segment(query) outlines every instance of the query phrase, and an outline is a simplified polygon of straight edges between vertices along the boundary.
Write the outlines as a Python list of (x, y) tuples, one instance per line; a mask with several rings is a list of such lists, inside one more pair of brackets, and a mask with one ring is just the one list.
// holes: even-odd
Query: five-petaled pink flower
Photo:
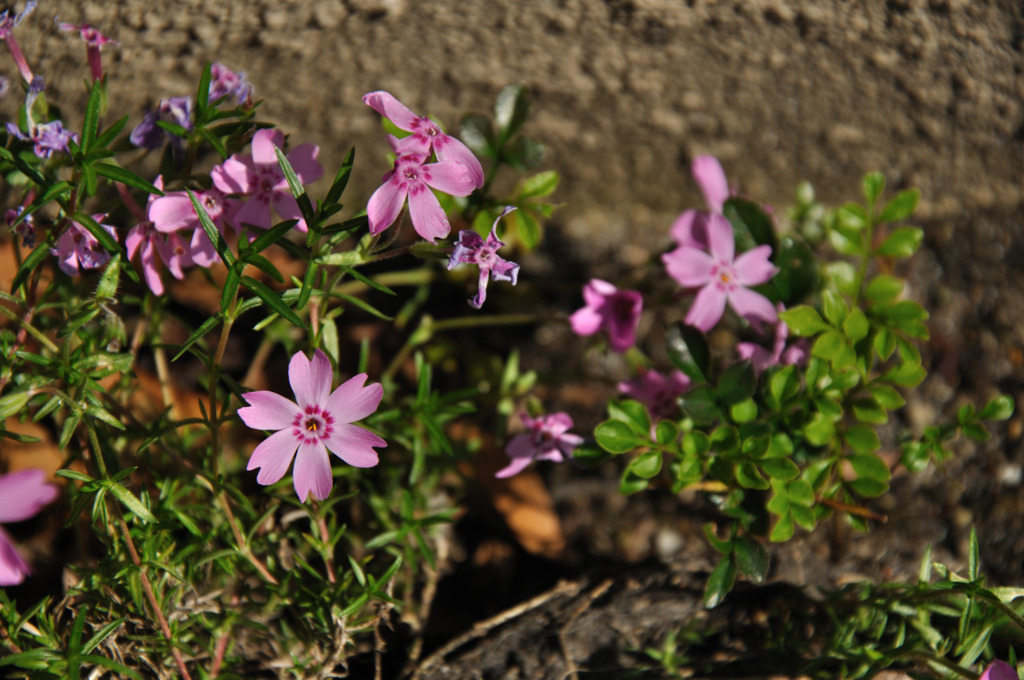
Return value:
[(511, 460), (510, 464), (495, 474), (499, 478), (507, 478), (520, 472), (535, 460), (548, 460), (560, 463), (571, 457), (574, 449), (583, 442), (583, 438), (567, 431), (574, 426), (570, 416), (562, 411), (533, 418), (524, 413), (519, 416), (527, 429), (527, 433), (518, 435), (511, 440), (505, 450)]
[[(238, 225), (250, 224), (262, 229), (268, 229), (271, 225), (271, 205), (283, 220), (297, 219), (296, 228), (305, 232), (307, 228), (296, 200), (290, 190), (275, 153), (275, 147), (282, 147), (285, 135), (279, 130), (263, 129), (255, 133), (251, 142), (252, 153), (244, 156), (233, 155), (221, 165), (214, 168), (211, 174), (215, 187), (225, 194), (243, 194), (249, 198), (234, 217)], [(317, 159), (320, 147), (310, 143), (303, 143), (294, 148), (285, 156), (301, 182), (305, 184), (318, 180), (324, 171)]]
[(402, 141), (388, 134), (388, 140), (396, 154), (393, 169), (383, 176), (381, 185), (368, 200), (367, 211), (370, 233), (377, 235), (394, 223), (408, 197), (410, 219), (416, 232), (423, 238), (432, 242), (437, 238), (447, 238), (451, 228), (448, 218), (431, 188), (456, 196), (468, 196), (474, 188), (473, 180), (465, 165), (450, 160), (427, 164), (428, 154), (412, 145), (403, 145)]
[(642, 309), (642, 297), (639, 292), (631, 290), (620, 290), (611, 283), (595, 278), (585, 285), (583, 291), (585, 306), (572, 314), (569, 318), (570, 325), (577, 335), (591, 335), (602, 329), (607, 331), (611, 347), (615, 352), (622, 353), (635, 344), (635, 334)]
[(646, 405), (652, 421), (652, 427), (662, 420), (673, 417), (679, 408), (677, 399), (690, 388), (690, 378), (684, 373), (676, 369), (666, 375), (654, 370), (646, 369), (637, 377), (629, 381), (620, 382), (617, 387), (620, 392)]
[(415, 114), (387, 91), (374, 91), (363, 96), (363, 102), (388, 119), (398, 128), (413, 133), (400, 141), (403, 151), (411, 152), (415, 150), (421, 155), (429, 155), (430, 149), (434, 151), (438, 161), (451, 161), (464, 166), (469, 173), (473, 189), (480, 188), (484, 182), (484, 172), (479, 161), (466, 145), (457, 139), (444, 133), (437, 124), (427, 117)]
[(766, 297), (748, 288), (768, 281), (779, 271), (769, 260), (771, 246), (761, 244), (735, 258), (735, 241), (731, 225), (723, 216), (711, 214), (708, 218), (708, 231), (710, 254), (697, 248), (683, 246), (661, 256), (668, 272), (683, 288), (701, 287), (684, 321), (706, 332), (720, 320), (727, 301), (737, 314), (749, 320), (773, 323), (777, 320), (776, 309)]
[(981, 675), (979, 680), (1019, 680), (1019, 677), (1015, 669), (1009, 664), (1000, 660), (995, 660), (989, 665)]
[(680, 246), (686, 246), (701, 249), (708, 249), (707, 222), (709, 214), (722, 214), (725, 201), (729, 198), (730, 192), (724, 171), (718, 160), (712, 156), (702, 155), (694, 159), (691, 168), (692, 173), (699, 186), (710, 212), (693, 210), (687, 210), (677, 219), (671, 228), (670, 233)]
[(301, 352), (294, 354), (289, 365), (289, 381), (298, 403), (273, 392), (263, 390), (242, 394), (248, 405), (238, 410), (239, 417), (250, 429), (277, 430), (255, 448), (247, 465), (248, 470), (260, 468), (256, 481), (264, 486), (275, 483), (284, 476), (294, 459), (294, 488), (300, 500), (305, 502), (310, 492), (318, 501), (327, 498), (333, 484), (328, 450), (353, 467), (372, 467), (378, 463), (378, 454), (372, 448), (386, 446), (386, 442), (379, 436), (352, 423), (374, 413), (382, 399), (383, 389), (379, 383), (364, 386), (366, 373), (356, 375), (331, 392), (333, 373), (329, 358), (318, 348), (311, 361)]
[(447, 267), (449, 271), (461, 263), (477, 264), (479, 268), (479, 279), (477, 295), (469, 301), (470, 306), (479, 309), (485, 301), (488, 281), (491, 277), (497, 281), (510, 281), (512, 285), (516, 285), (519, 265), (499, 257), (495, 252), (505, 244), (496, 237), (496, 229), (499, 219), (516, 208), (507, 205), (495, 220), (486, 241), (475, 230), (464, 230), (460, 231), (458, 240), (451, 255)]
[[(57, 487), (45, 481), (45, 473), (38, 469), (26, 469), (0, 476), (0, 524), (23, 521), (35, 515), (46, 505), (55, 499), (58, 493)], [(0, 586), (14, 585), (22, 582), (30, 571), (29, 567), (16, 550), (12, 537), (0, 526)]]

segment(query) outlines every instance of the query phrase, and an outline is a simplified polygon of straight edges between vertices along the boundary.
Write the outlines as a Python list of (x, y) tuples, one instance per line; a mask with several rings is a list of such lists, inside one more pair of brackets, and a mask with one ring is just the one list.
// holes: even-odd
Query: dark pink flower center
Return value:
[(317, 405), (307, 405), (303, 411), (295, 416), (292, 426), (293, 435), (300, 444), (311, 444), (328, 439), (332, 435), (334, 419), (328, 412)]
[(726, 291), (734, 290), (737, 286), (735, 272), (730, 264), (720, 263), (715, 265), (712, 269), (711, 275), (714, 283), (719, 290)]

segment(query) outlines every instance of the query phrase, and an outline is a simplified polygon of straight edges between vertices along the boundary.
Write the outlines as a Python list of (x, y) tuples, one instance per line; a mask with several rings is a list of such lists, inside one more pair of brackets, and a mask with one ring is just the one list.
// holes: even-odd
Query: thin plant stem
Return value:
[(279, 585), (278, 580), (274, 577), (263, 563), (253, 554), (237, 521), (231, 509), (229, 500), (224, 492), (220, 491), (218, 495), (218, 499), (224, 511), (230, 527), (240, 550), (261, 576), (268, 582), (274, 585)]

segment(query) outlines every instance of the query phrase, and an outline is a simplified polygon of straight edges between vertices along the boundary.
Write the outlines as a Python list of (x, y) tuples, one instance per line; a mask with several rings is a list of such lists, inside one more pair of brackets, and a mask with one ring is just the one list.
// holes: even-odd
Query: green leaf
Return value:
[(461, 120), (459, 138), (478, 156), (489, 158), (496, 158), (497, 152), (495, 148), (496, 144), (494, 131), (490, 118), (484, 115), (476, 113), (468, 113)]
[(762, 475), (755, 464), (749, 461), (742, 461), (736, 466), (735, 475), (737, 483), (744, 488), (748, 488), (764, 490), (769, 488), (769, 483)]
[(542, 161), (546, 152), (546, 146), (538, 140), (524, 136), (519, 136), (506, 146), (503, 156), (508, 165), (520, 171), (527, 171), (538, 167)]
[(91, 149), (97, 134), (99, 127), (100, 110), (102, 102), (102, 94), (103, 84), (102, 80), (95, 80), (92, 85), (84, 117), (81, 144), (82, 151), (87, 153)]
[(889, 410), (893, 410), (901, 407), (905, 404), (905, 400), (899, 392), (889, 385), (881, 384), (876, 384), (870, 388), (871, 395), (882, 407)]
[(662, 446), (668, 446), (673, 444), (679, 439), (679, 428), (673, 421), (663, 420), (657, 424), (655, 432), (655, 441)]
[(772, 219), (760, 205), (750, 200), (734, 196), (728, 199), (723, 206), (723, 214), (732, 225), (737, 236), (737, 243), (744, 252), (758, 245), (768, 245), (772, 247), (773, 253), (777, 252), (778, 246)]
[(817, 338), (812, 347), (811, 352), (812, 356), (819, 357), (834, 362), (841, 353), (848, 348), (848, 342), (845, 337), (841, 332), (834, 330), (830, 330)]
[(710, 437), (711, 448), (718, 453), (728, 457), (739, 452), (741, 443), (738, 431), (736, 428), (730, 425), (719, 425), (712, 433)]
[(295, 313), (291, 308), (286, 305), (280, 295), (262, 283), (247, 276), (241, 276), (240, 281), (241, 285), (252, 292), (264, 302), (269, 307), (275, 312), (295, 326), (301, 328), (305, 327), (303, 322)]
[(844, 434), (844, 439), (849, 446), (858, 454), (871, 454), (882, 446), (874, 429), (866, 425), (858, 424), (848, 428)]
[(192, 191), (186, 188), (187, 193), (203, 229), (213, 244), (218, 254), (223, 262), (229, 269), (233, 268), (237, 260), (233, 253), (230, 250), (223, 236), (213, 223), (205, 209)]
[(197, 90), (196, 103), (197, 117), (200, 121), (205, 119), (209, 104), (209, 93), (212, 69), (211, 64), (208, 60), (204, 66), (199, 82)]
[(1014, 401), (1012, 397), (1005, 395), (1001, 395), (988, 402), (978, 415), (981, 420), (992, 420), (1001, 421), (1006, 420), (1014, 413)]
[(727, 405), (736, 404), (752, 397), (756, 391), (757, 379), (750, 361), (742, 361), (728, 367), (720, 376), (718, 386), (718, 395), (721, 401)]
[(643, 491), (649, 486), (649, 480), (633, 475), (628, 467), (623, 472), (620, 482), (619, 492), (623, 495), (629, 495)]
[(795, 529), (792, 512), (788, 510), (781, 514), (771, 532), (769, 539), (772, 542), (783, 542), (789, 540), (795, 534)]
[(658, 475), (662, 466), (662, 455), (660, 451), (656, 450), (649, 450), (633, 459), (630, 463), (628, 468), (630, 473), (645, 479), (650, 479)]
[(875, 206), (885, 187), (885, 177), (879, 172), (868, 172), (862, 180), (862, 190), (866, 201), (869, 206)]
[(982, 426), (977, 424), (972, 423), (963, 425), (962, 428), (964, 435), (974, 441), (981, 442), (985, 442), (989, 440), (991, 436), (989, 432)]
[(899, 221), (905, 219), (913, 214), (915, 210), (920, 197), (920, 190), (916, 188), (912, 188), (901, 192), (888, 202), (879, 217), (879, 222), (884, 223), (889, 223)]
[(625, 399), (621, 401), (609, 401), (608, 406), (608, 414), (611, 419), (627, 423), (636, 434), (645, 438), (651, 429), (651, 420), (646, 406), (641, 402), (630, 399)]
[(130, 171), (124, 169), (115, 165), (106, 163), (96, 162), (91, 167), (99, 174), (111, 180), (142, 191), (162, 197), (164, 193), (154, 185)]
[(87, 229), (97, 240), (106, 252), (113, 254), (120, 252), (120, 248), (114, 236), (113, 236), (100, 226), (98, 222), (89, 215), (82, 212), (78, 212), (72, 217), (73, 221), (77, 222)]
[(773, 261), (780, 271), (771, 280), (771, 284), (778, 292), (782, 302), (788, 306), (809, 296), (817, 287), (819, 278), (818, 269), (818, 261), (809, 245), (801, 239), (796, 239), (791, 236), (785, 236), (780, 241), (777, 251), (773, 251)]
[(816, 501), (814, 492), (812, 486), (808, 482), (801, 479), (793, 479), (786, 488), (786, 493), (791, 503), (807, 507), (812, 507)]
[(878, 255), (905, 258), (915, 253), (923, 241), (923, 230), (913, 227), (903, 227), (893, 231), (878, 248), (875, 252)]
[(157, 523), (157, 519), (143, 503), (124, 487), (113, 481), (105, 480), (102, 483), (105, 488), (109, 489), (120, 502), (130, 511), (145, 522)]
[(894, 277), (884, 274), (880, 274), (871, 279), (865, 290), (865, 294), (866, 298), (874, 303), (879, 304), (891, 301), (901, 292), (904, 286), (904, 282)]
[(758, 466), (770, 477), (774, 480), (790, 481), (799, 476), (800, 471), (796, 464), (788, 458), (764, 458), (758, 461)]
[(503, 140), (507, 140), (518, 131), (527, 119), (530, 111), (529, 92), (523, 84), (513, 84), (503, 88), (496, 99), (495, 108), (495, 120)]
[(769, 392), (771, 399), (770, 405), (776, 409), (780, 409), (782, 405), (797, 394), (800, 388), (799, 376), (797, 375), (796, 367), (792, 365), (781, 367), (781, 368), (772, 375), (769, 384)]
[(547, 196), (554, 192), (558, 185), (560, 180), (559, 174), (555, 171), (545, 171), (521, 180), (517, 197), (518, 200), (523, 200), (531, 198), (539, 198)]
[(684, 412), (699, 426), (707, 425), (722, 417), (721, 411), (718, 407), (715, 392), (710, 388), (704, 385), (699, 385), (684, 394), (681, 400), (681, 405)]
[(350, 177), (354, 162), (355, 148), (351, 147), (343, 160), (339, 169), (324, 199), (324, 205), (327, 206), (337, 204), (341, 197), (346, 187)]
[(708, 579), (703, 596), (703, 605), (709, 609), (718, 606), (732, 589), (734, 585), (736, 576), (736, 567), (731, 555), (722, 558)]
[(858, 478), (872, 479), (876, 481), (885, 482), (891, 480), (891, 473), (887, 465), (877, 455), (871, 454), (857, 454), (849, 457), (849, 461)]
[(709, 377), (710, 359), (710, 348), (706, 337), (699, 329), (680, 323), (676, 323), (669, 327), (666, 336), (667, 351), (669, 358), (675, 366), (694, 381), (706, 383)]
[(42, 245), (37, 245), (24, 260), (13, 280), (10, 291), (13, 295), (19, 287), (26, 281), (28, 277), (36, 268), (49, 254), (49, 249)]
[(840, 294), (852, 297), (856, 295), (860, 282), (858, 273), (851, 263), (844, 261), (839, 261), (826, 264), (824, 268), (825, 277)]
[(869, 220), (867, 213), (861, 205), (851, 202), (845, 204), (839, 208), (836, 214), (840, 226), (851, 232), (851, 236), (860, 236), (856, 233), (866, 228)]
[(843, 331), (851, 343), (855, 343), (867, 336), (870, 328), (868, 320), (863, 311), (858, 308), (852, 310), (843, 323)]
[(300, 211), (308, 226), (312, 229), (315, 224), (315, 215), (313, 207), (305, 189), (284, 153), (279, 147), (274, 146), (275, 153), (280, 167), (284, 175), (293, 196), (297, 201)]
[(852, 406), (855, 417), (863, 423), (882, 424), (888, 422), (888, 413), (873, 398), (867, 397), (854, 400)]
[(758, 409), (757, 405), (753, 399), (746, 399), (730, 407), (730, 415), (733, 421), (738, 424), (748, 423), (756, 419), (758, 413)]
[(814, 415), (809, 423), (804, 428), (804, 434), (808, 442), (815, 446), (822, 446), (831, 441), (835, 434), (835, 427), (833, 419), (819, 412)]
[(806, 305), (801, 305), (781, 312), (779, 316), (787, 325), (792, 334), (798, 336), (811, 336), (829, 330), (830, 326), (825, 322), (814, 308)]
[(767, 551), (761, 543), (746, 536), (740, 536), (735, 539), (733, 545), (733, 557), (739, 572), (754, 583), (759, 583), (764, 580), (769, 564), (769, 556)]
[(614, 454), (625, 453), (645, 444), (646, 440), (637, 435), (629, 424), (616, 420), (608, 420), (598, 425), (595, 431), (595, 438), (598, 444), (607, 451)]
[(187, 352), (192, 345), (212, 330), (221, 320), (221, 315), (219, 313), (206, 319), (186, 340), (172, 360), (176, 361)]
[(32, 396), (29, 391), (9, 393), (0, 399), (0, 422), (10, 417), (20, 414)]
[(116, 121), (109, 127), (96, 137), (94, 144), (94, 148), (105, 148), (110, 146), (113, 141), (125, 126), (130, 116), (126, 114)]
[(822, 297), (823, 311), (826, 319), (835, 327), (840, 327), (846, 319), (849, 313), (849, 307), (846, 302), (841, 296), (830, 290), (825, 290)]
[[(866, 498), (872, 498), (877, 497), (885, 493), (889, 487), (887, 483), (876, 480), (865, 478), (859, 478), (848, 483), (849, 488), (859, 495)], [(849, 517), (851, 521), (856, 517), (852, 515)]]
[(682, 448), (685, 453), (690, 456), (703, 456), (710, 450), (711, 444), (710, 438), (702, 432), (696, 431), (691, 431), (684, 434), (682, 440)]
[(282, 238), (292, 230), (297, 222), (297, 220), (288, 220), (277, 224), (257, 236), (248, 246), (249, 251), (255, 253), (259, 253)]
[(538, 246), (541, 240), (541, 231), (540, 224), (537, 219), (526, 210), (517, 210), (508, 216), (508, 221), (511, 221), (515, 226), (516, 232), (526, 248), (531, 251)]

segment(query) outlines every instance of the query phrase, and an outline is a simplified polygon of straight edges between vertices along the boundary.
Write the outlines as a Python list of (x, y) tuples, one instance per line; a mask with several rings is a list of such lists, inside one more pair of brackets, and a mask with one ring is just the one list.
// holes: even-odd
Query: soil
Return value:
[[(501, 86), (524, 81), (533, 92), (535, 116), (526, 132), (550, 145), (546, 164), (563, 174), (556, 198), (566, 203), (547, 227), (544, 252), (524, 263), (520, 281), (564, 278), (548, 301), (563, 312), (575, 308), (579, 286), (593, 274), (619, 281), (667, 244), (667, 227), (681, 210), (701, 204), (688, 167), (697, 153), (715, 154), (742, 193), (779, 206), (789, 203), (798, 181), (809, 178), (826, 204), (855, 197), (863, 172), (881, 169), (893, 188), (920, 186), (925, 245), (909, 266), (910, 292), (932, 312), (927, 360), (936, 373), (910, 396), (901, 424), (913, 429), (1002, 392), (1020, 402), (1024, 394), (1024, 86), (1024, 6), (1016, 0), (868, 0), (860, 3), (768, 0), (532, 0), (528, 2), (371, 0), (153, 3), (127, 0), (117, 3), (47, 2), (18, 31), (24, 51), (47, 82), (48, 97), (70, 110), (83, 110), (84, 49), (75, 37), (57, 32), (49, 18), (90, 23), (121, 42), (104, 50), (112, 101), (138, 118), (156, 99), (190, 92), (206, 59), (247, 71), (266, 113), (297, 141), (319, 142), (328, 169), (353, 145), (360, 151), (350, 201), (364, 201), (384, 163), (378, 116), (360, 103), (362, 93), (387, 88), (416, 111), (436, 115), (452, 128), (459, 111), (488, 110)], [(1024, 420), (1017, 414), (984, 445), (962, 446), (945, 468), (895, 478), (892, 493), (872, 508), (889, 520), (866, 536), (822, 529), (774, 551), (768, 586), (744, 586), (718, 610), (702, 610), (699, 590), (711, 562), (700, 531), (711, 510), (698, 498), (654, 492), (621, 498), (613, 468), (584, 476), (574, 470), (542, 468), (538, 477), (549, 489), (565, 548), (545, 557), (523, 549), (486, 492), (466, 499), (467, 517), (455, 529), (453, 558), (438, 589), (418, 666), (397, 651), (388, 661), (393, 676), (415, 667), (415, 678), (538, 678), (643, 676), (644, 648), (687, 621), (718, 630), (738, 621), (771, 622), (753, 615), (807, 597), (801, 586), (831, 587), (859, 577), (878, 581), (912, 576), (928, 544), (936, 560), (962, 567), (969, 528), (978, 527), (984, 571), (995, 584), (1024, 582)], [(612, 364), (589, 369), (550, 399), (576, 410), (581, 431), (602, 416), (596, 404), (623, 367)], [(580, 366), (584, 343), (553, 324), (536, 329), (523, 352), (531, 368), (552, 373), (565, 357)], [(784, 662), (730, 670), (738, 677), (786, 673)], [(353, 659), (353, 674), (372, 667), (372, 655)], [(8, 94), (0, 112), (9, 119), (17, 103)], [(403, 626), (396, 621), (392, 649), (401, 649)]]

